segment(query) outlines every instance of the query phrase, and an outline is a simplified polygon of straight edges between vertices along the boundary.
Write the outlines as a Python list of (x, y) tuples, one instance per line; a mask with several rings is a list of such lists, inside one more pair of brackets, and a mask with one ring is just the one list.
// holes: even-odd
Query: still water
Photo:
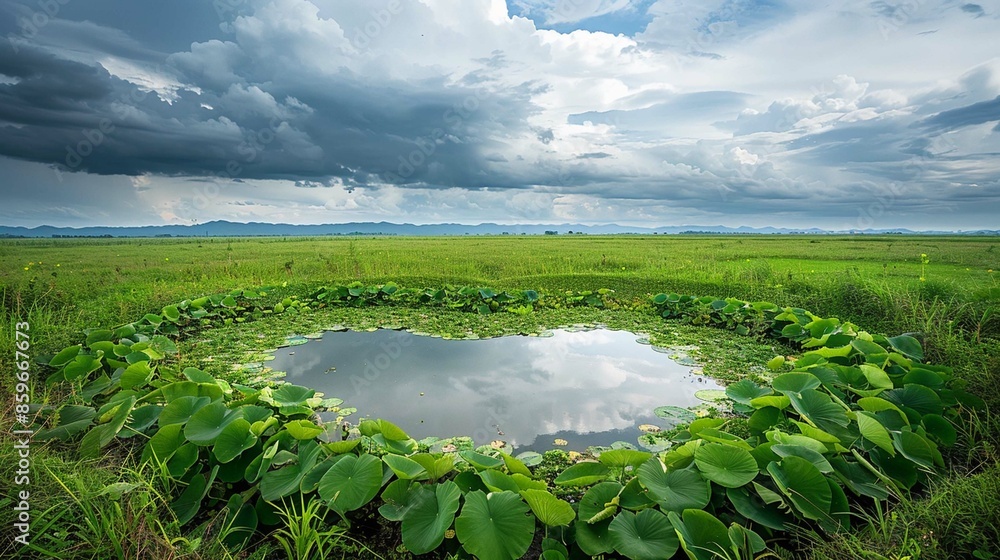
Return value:
[(550, 450), (556, 437), (568, 441), (567, 449), (583, 450), (590, 445), (609, 445), (617, 440), (636, 444), (641, 424), (667, 425), (652, 413), (657, 406), (668, 405), (686, 407), (699, 404), (694, 391), (721, 387), (649, 346), (637, 343), (637, 334), (600, 329), (584, 331), (557, 330), (544, 337), (511, 336), (480, 340), (446, 340), (393, 330), (328, 332), (321, 338), (300, 346), (279, 349), (270, 367), (287, 373), (287, 382), (312, 388), (345, 401), (344, 406), (358, 408), (358, 414), (347, 418), (356, 424), (362, 417), (385, 418), (405, 429), (413, 438), (471, 436), (478, 446), (500, 438), (519, 450)]

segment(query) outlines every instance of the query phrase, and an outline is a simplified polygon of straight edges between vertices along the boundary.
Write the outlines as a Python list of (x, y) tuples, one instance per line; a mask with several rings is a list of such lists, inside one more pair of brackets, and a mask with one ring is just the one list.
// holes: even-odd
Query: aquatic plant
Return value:
[[(774, 376), (766, 386), (746, 380), (728, 386), (725, 395), (750, 428), (747, 438), (726, 431), (732, 418), (693, 418), (681, 410), (660, 407), (658, 417), (687, 424), (672, 433), (668, 450), (657, 454), (631, 449), (612, 449), (563, 469), (550, 485), (533, 470), (539, 454), (512, 456), (502, 449), (459, 442), (427, 447), (387, 419), (361, 421), (351, 439), (336, 441), (340, 422), (319, 423), (316, 413), (342, 404), (308, 388), (287, 384), (257, 387), (234, 384), (196, 369), (172, 367), (177, 338), (205, 328), (334, 305), (389, 305), (442, 307), (484, 314), (544, 307), (617, 305), (610, 290), (544, 294), (530, 290), (510, 293), (466, 286), (420, 289), (354, 284), (321, 288), (307, 297), (262, 303), (271, 289), (243, 290), (184, 301), (115, 329), (88, 329), (82, 342), (44, 360), (53, 369), (46, 382), (70, 384), (72, 401), (40, 410), (36, 439), (78, 440), (82, 456), (96, 456), (111, 444), (140, 437), (143, 462), (152, 464), (178, 487), (170, 506), (182, 525), (206, 516), (204, 509), (226, 510), (226, 533), (237, 547), (255, 532), (275, 527), (297, 507), (314, 519), (339, 519), (349, 525), (355, 511), (374, 507), (387, 522), (399, 523), (404, 546), (414, 554), (461, 549), (484, 560), (519, 558), (538, 541), (543, 559), (567, 559), (575, 549), (589, 555), (616, 553), (633, 560), (671, 557), (679, 549), (692, 558), (751, 558), (798, 526), (833, 534), (850, 528), (852, 503), (904, 495), (945, 467), (940, 449), (954, 444), (964, 410), (983, 406), (945, 366), (926, 364), (920, 342), (910, 334), (893, 337), (867, 333), (853, 324), (770, 303), (667, 294), (653, 295), (645, 309), (668, 319), (775, 338), (801, 347), (801, 357), (770, 361)], [(556, 496), (557, 488), (578, 488), (582, 498), (575, 504)], [(297, 533), (285, 532), (284, 546), (294, 545)], [(301, 530), (322, 532), (312, 520)]]

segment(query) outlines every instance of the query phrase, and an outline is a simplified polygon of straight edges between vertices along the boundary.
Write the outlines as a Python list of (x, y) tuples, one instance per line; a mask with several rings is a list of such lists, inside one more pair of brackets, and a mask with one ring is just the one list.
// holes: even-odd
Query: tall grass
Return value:
[(289, 560), (321, 560), (330, 557), (339, 547), (340, 541), (346, 539), (345, 529), (329, 522), (325, 519), (324, 514), (329, 514), (330, 510), (324, 503), (318, 500), (306, 501), (304, 494), (298, 494), (299, 502), (288, 500), (284, 503), (275, 505), (276, 511), (281, 520), (281, 526), (273, 534), (281, 549)]
[(878, 510), (862, 517), (860, 530), (834, 536), (813, 534), (806, 537), (811, 547), (808, 553), (817, 560), (852, 560), (856, 559), (897, 560), (908, 558), (915, 560), (988, 559), (1000, 557), (1000, 466), (994, 464), (979, 474), (967, 477), (950, 477), (933, 482), (926, 498), (901, 502), (889, 511)]

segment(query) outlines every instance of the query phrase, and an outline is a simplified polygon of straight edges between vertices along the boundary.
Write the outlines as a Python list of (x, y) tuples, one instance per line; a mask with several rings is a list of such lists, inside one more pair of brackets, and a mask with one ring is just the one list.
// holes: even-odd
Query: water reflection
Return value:
[(700, 402), (693, 394), (700, 389), (719, 388), (712, 380), (690, 374), (690, 369), (635, 341), (637, 335), (623, 331), (596, 330), (576, 332), (556, 330), (551, 337), (514, 336), (482, 340), (448, 340), (414, 335), (403, 331), (380, 330), (372, 332), (328, 332), (319, 340), (278, 351), (270, 367), (287, 373), (287, 382), (312, 387), (359, 409), (358, 416), (383, 417), (401, 426), (413, 437), (470, 435), (479, 445), (501, 438), (520, 450), (551, 448), (555, 437), (568, 440), (570, 449), (583, 449), (590, 445), (607, 445), (617, 440), (636, 442), (641, 424), (664, 424), (651, 413), (658, 405), (692, 406)]

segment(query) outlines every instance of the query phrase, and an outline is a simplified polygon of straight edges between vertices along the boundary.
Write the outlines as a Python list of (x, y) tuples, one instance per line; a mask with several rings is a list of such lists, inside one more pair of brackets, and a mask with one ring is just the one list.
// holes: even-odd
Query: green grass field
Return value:
[[(991, 408), (980, 414), (947, 457), (950, 474), (885, 511), (863, 510), (851, 534), (799, 544), (802, 558), (1000, 558), (1000, 423), (1000, 280), (1000, 239), (973, 237), (683, 236), (539, 237), (399, 238), (384, 237), (336, 238), (45, 239), (0, 241), (0, 283), (3, 295), (2, 348), (4, 434), (12, 429), (15, 324), (29, 322), (34, 354), (52, 353), (81, 339), (83, 328), (113, 328), (177, 301), (240, 288), (277, 285), (287, 294), (305, 294), (318, 285), (356, 281), (374, 284), (392, 281), (407, 287), (454, 285), (488, 286), (500, 290), (533, 289), (541, 291), (612, 289), (620, 302), (643, 301), (660, 292), (729, 297), (803, 307), (825, 317), (840, 317), (874, 333), (917, 333), (931, 362), (950, 365)], [(34, 447), (36, 508), (49, 504), (54, 508), (48, 518), (37, 508), (37, 530), (54, 535), (47, 543), (63, 543), (56, 557), (227, 557), (228, 553), (210, 536), (171, 527), (169, 511), (155, 488), (140, 504), (131, 499), (123, 511), (83, 522), (74, 510), (55, 507), (111, 482), (149, 478), (150, 473), (122, 470), (129, 449), (113, 448), (102, 461), (81, 461), (73, 445), (39, 444)], [(0, 492), (0, 516), (5, 530), (0, 555), (14, 552), (8, 546), (14, 496)], [(403, 557), (374, 543), (343, 541), (334, 557), (353, 558), (369, 543), (381, 557)], [(13, 443), (4, 436), (0, 488), (7, 488), (16, 464)], [(35, 368), (34, 401), (54, 403), (67, 396), (57, 387), (45, 388)], [(538, 319), (553, 327), (585, 316), (568, 310), (551, 312)], [(240, 557), (283, 557), (274, 542), (268, 542)]]

